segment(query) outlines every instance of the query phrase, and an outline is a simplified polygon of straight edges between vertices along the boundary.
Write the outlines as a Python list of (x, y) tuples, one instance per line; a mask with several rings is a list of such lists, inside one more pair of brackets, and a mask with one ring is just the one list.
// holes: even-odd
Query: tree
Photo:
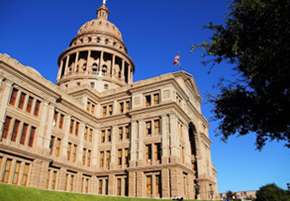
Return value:
[(232, 70), (237, 73), (237, 80), (226, 82), (221, 77), (221, 82), (217, 84), (220, 92), (216, 95), (211, 95), (209, 101), (214, 104), (213, 115), (213, 120), (220, 120), (217, 131), (217, 135), (221, 136), (222, 140), (226, 141), (229, 136), (235, 135), (242, 136), (251, 133), (256, 133), (256, 145), (257, 149), (261, 150), (268, 140), (280, 140), (285, 141), (286, 146), (290, 149), (290, 42), (290, 19), (289, 15), (290, 5), (290, 0), (231, 0), (230, 13), (226, 16), (223, 24), (217, 25), (211, 22), (204, 27), (214, 32), (210, 39), (200, 44), (192, 46), (192, 51), (201, 47), (204, 51), (202, 62), (205, 66), (211, 64), (210, 69), (216, 65), (226, 62), (231, 64)]
[(268, 184), (266, 185), (261, 187), (257, 193), (257, 197), (256, 201), (290, 201), (290, 195), (284, 190), (280, 188), (275, 184)]

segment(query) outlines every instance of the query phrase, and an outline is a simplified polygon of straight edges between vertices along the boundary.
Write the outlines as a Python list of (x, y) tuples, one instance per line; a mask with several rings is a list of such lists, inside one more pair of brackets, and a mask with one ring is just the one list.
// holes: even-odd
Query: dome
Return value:
[(78, 31), (78, 32), (77, 36), (81, 36), (87, 34), (96, 34), (100, 33), (106, 35), (108, 35), (117, 39), (123, 42), (122, 37), (122, 36), (119, 30), (114, 24), (110, 22), (105, 19), (98, 18), (88, 22), (81, 26), (81, 27)]

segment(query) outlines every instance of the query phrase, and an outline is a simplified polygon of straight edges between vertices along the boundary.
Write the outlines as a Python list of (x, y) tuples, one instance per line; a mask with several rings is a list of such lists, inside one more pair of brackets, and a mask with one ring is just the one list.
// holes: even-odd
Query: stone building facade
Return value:
[(5, 54), (0, 54), (0, 182), (45, 189), (105, 195), (164, 198), (179, 197), (194, 199), (211, 199), (219, 196), (217, 192), (216, 170), (212, 163), (210, 151), (211, 142), (208, 133), (209, 124), (202, 114), (200, 106), (202, 100), (192, 75), (182, 71), (167, 74), (133, 83), (134, 64), (128, 53), (120, 32), (116, 26), (107, 20), (110, 12), (104, 3), (97, 11), (98, 17), (82, 26), (68, 48), (58, 57), (59, 69), (56, 85), (42, 77), (36, 70), (21, 63)]

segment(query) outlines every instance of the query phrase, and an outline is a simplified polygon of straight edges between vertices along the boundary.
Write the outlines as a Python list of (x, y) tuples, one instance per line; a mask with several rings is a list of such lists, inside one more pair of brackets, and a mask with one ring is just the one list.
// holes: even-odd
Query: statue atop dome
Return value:
[(103, 0), (103, 4), (106, 4), (106, 1), (108, 0)]

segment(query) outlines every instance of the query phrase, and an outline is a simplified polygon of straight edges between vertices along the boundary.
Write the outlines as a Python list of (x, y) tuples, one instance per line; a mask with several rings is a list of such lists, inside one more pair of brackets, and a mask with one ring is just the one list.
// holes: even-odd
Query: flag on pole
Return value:
[(176, 65), (180, 66), (180, 54), (179, 54), (174, 57), (174, 61), (173, 64)]

